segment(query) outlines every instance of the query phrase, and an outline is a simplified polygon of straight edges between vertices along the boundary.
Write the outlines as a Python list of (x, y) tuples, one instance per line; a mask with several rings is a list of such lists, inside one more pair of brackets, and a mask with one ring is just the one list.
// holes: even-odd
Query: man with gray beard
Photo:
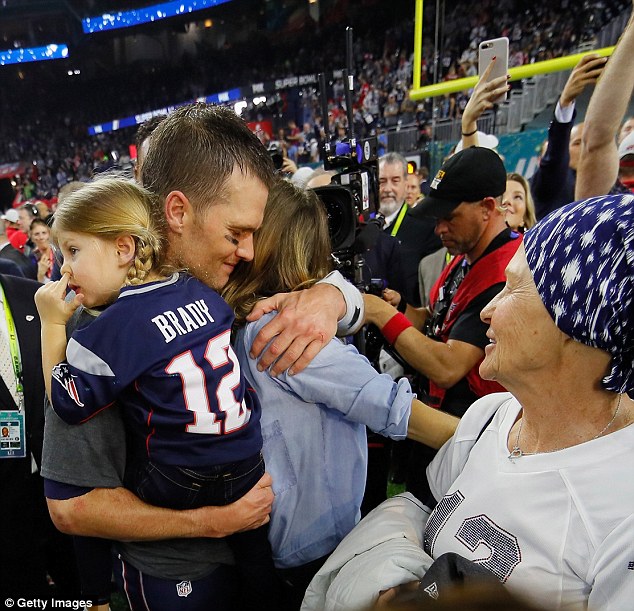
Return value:
[(401, 245), (401, 252), (403, 279), (406, 293), (400, 297), (415, 307), (421, 306), (418, 284), (418, 265), (423, 257), (436, 251), (441, 247), (441, 242), (434, 232), (434, 223), (432, 219), (416, 218), (410, 214), (409, 207), (405, 201), (407, 188), (407, 160), (401, 155), (392, 151), (379, 159), (379, 189), (380, 211), (385, 217), (385, 232), (397, 238)]

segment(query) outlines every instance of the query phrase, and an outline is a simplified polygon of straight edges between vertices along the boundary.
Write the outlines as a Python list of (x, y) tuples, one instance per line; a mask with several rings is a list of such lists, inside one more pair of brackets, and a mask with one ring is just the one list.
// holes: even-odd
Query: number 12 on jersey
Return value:
[(239, 404), (233, 391), (240, 386), (240, 367), (236, 356), (230, 345), (230, 331), (228, 330), (218, 336), (208, 341), (204, 356), (205, 360), (215, 369), (226, 365), (231, 361), (233, 368), (221, 378), (216, 387), (216, 398), (219, 409), (225, 413), (224, 426), (210, 407), (208, 392), (204, 371), (195, 361), (191, 351), (184, 352), (173, 359), (165, 369), (167, 374), (179, 374), (183, 385), (183, 394), (186, 408), (194, 413), (194, 423), (187, 425), (187, 432), (203, 434), (227, 434), (243, 427), (251, 416), (244, 400)]

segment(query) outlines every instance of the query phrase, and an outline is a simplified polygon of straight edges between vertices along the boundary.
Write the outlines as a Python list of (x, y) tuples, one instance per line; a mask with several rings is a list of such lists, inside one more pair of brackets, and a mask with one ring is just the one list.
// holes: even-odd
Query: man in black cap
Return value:
[(429, 392), (426, 399), (430, 404), (459, 416), (480, 396), (501, 390), (497, 383), (482, 380), (477, 371), (484, 354), (487, 326), (480, 319), (480, 311), (502, 288), (505, 282), (504, 269), (520, 244), (520, 238), (506, 227), (501, 204), (506, 182), (505, 168), (498, 155), (489, 149), (472, 146), (451, 157), (438, 172), (431, 184), (430, 193), (411, 213), (417, 216), (434, 217), (435, 232), (454, 258), (432, 288), (430, 306), (426, 308), (407, 308), (405, 315), (398, 316), (396, 309), (378, 298), (366, 294), (366, 321), (376, 324), (404, 359), (429, 380)]
[[(500, 157), (490, 149), (471, 146), (448, 159), (432, 181), (429, 195), (410, 212), (414, 215), (435, 218), (435, 232), (453, 258), (431, 290), (429, 308), (415, 308), (408, 305), (405, 314), (398, 313), (395, 308), (378, 297), (364, 294), (366, 321), (377, 325), (387, 340), (411, 366), (426, 379), (420, 388), (428, 388), (427, 396), (420, 397), (423, 401), (460, 417), (476, 399), (487, 394), (504, 390), (498, 383), (481, 379), (478, 371), (488, 340), (486, 333), (488, 326), (480, 320), (480, 311), (504, 287), (506, 266), (520, 245), (521, 238), (507, 227), (501, 206), (506, 184), (506, 171)], [(409, 461), (418, 468), (409, 470), (406, 487), (420, 499), (426, 496), (425, 468), (436, 452), (420, 444), (413, 444)]]

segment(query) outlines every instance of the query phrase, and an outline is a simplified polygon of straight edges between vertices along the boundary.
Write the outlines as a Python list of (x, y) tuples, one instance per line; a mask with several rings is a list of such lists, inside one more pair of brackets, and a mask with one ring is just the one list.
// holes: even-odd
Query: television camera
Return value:
[[(347, 119), (346, 136), (342, 139), (336, 139), (330, 135), (327, 121), (328, 113), (325, 74), (319, 74), (320, 99), (322, 114), (325, 119), (324, 128), (324, 169), (337, 170), (330, 185), (314, 189), (326, 208), (332, 248), (332, 257), (337, 269), (362, 292), (381, 296), (386, 285), (384, 278), (372, 278), (369, 268), (365, 265), (364, 254), (374, 246), (383, 227), (384, 219), (379, 212), (378, 179), (378, 143), (375, 137), (356, 139), (353, 128), (352, 93), (353, 89), (352, 66), (352, 28), (347, 28), (346, 54), (348, 67), (342, 71), (344, 82), (344, 91)], [(377, 366), (380, 351), (384, 341), (378, 329), (370, 325), (355, 335), (354, 342), (361, 353)]]
[[(332, 257), (337, 269), (361, 291), (380, 294), (384, 287), (382, 279), (368, 278), (368, 271), (364, 264), (363, 254), (373, 246), (383, 225), (383, 217), (379, 214), (378, 189), (378, 143), (375, 137), (360, 139), (355, 138), (353, 128), (352, 101), (353, 79), (350, 75), (352, 60), (352, 28), (347, 28), (347, 58), (348, 68), (343, 70), (345, 103), (348, 122), (345, 138), (335, 140), (329, 133), (327, 119), (324, 124), (325, 140), (323, 147), (325, 169), (338, 171), (333, 177), (330, 185), (314, 189), (326, 208), (332, 247)], [(328, 116), (325, 76), (322, 72), (319, 76), (320, 99), (323, 118)]]

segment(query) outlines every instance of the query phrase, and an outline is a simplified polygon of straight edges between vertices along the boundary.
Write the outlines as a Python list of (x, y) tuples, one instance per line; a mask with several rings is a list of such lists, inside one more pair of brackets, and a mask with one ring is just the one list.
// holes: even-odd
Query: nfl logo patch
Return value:
[(192, 592), (192, 588), (191, 581), (182, 581), (176, 585), (177, 593), (178, 597), (186, 597)]

